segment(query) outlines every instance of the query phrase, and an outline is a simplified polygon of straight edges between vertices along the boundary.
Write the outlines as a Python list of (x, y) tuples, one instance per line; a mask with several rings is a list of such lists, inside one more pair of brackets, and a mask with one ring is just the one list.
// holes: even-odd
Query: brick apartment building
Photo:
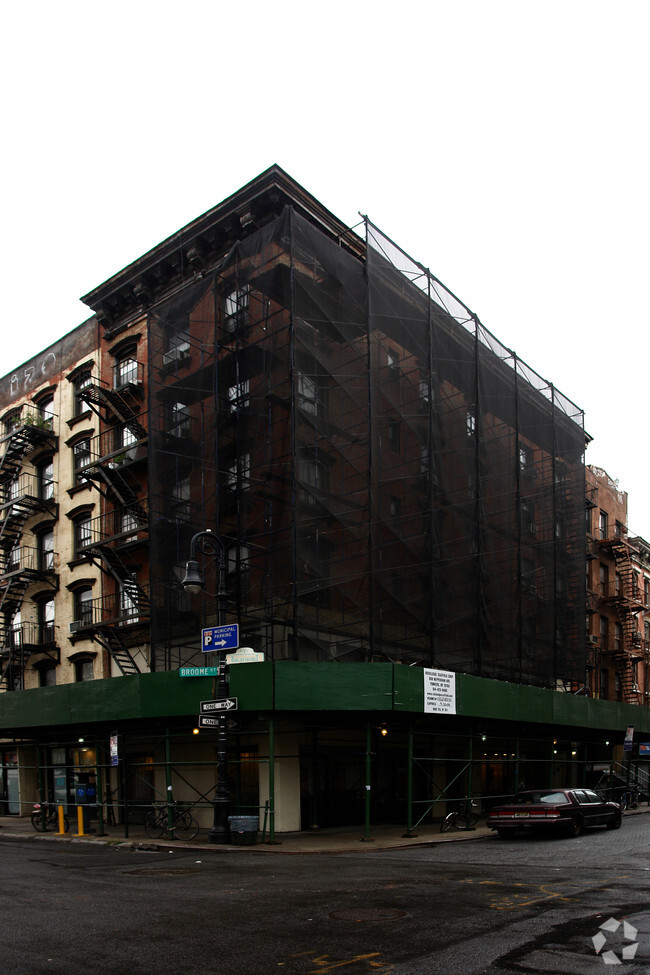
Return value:
[[(102, 799), (92, 810), (102, 823), (111, 806), (121, 821), (139, 822), (150, 802), (170, 796), (191, 803), (204, 828), (210, 824), (216, 781), (227, 746), (229, 810), (262, 812), (277, 832), (337, 823), (416, 822), (440, 815), (448, 799), (507, 795), (521, 782), (576, 782), (610, 759), (629, 725), (650, 734), (644, 666), (634, 659), (636, 602), (609, 604), (595, 562), (623, 575), (619, 541), (585, 533), (585, 436), (582, 411), (501, 344), (454, 295), (367, 220), (354, 233), (278, 167), (272, 168), (85, 296), (93, 317), (0, 381), (0, 469), (1, 753), (6, 813), (26, 813), (40, 792), (70, 806), (86, 785)], [(201, 630), (222, 624), (239, 626), (239, 641), (264, 660), (230, 667), (229, 691), (239, 704), (227, 731), (197, 730), (199, 703), (218, 693), (211, 676), (202, 676)], [(219, 544), (196, 552), (205, 587), (194, 597), (181, 586), (193, 541), (209, 528)], [(601, 477), (587, 473), (594, 510), (612, 511)], [(604, 617), (612, 644), (595, 646)], [(647, 563), (647, 546), (636, 545), (634, 559)], [(585, 640), (585, 608), (592, 610)]]

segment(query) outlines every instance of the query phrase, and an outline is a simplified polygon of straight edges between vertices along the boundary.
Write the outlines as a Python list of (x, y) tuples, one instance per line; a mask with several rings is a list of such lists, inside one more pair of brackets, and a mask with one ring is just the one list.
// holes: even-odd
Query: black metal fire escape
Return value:
[(610, 597), (615, 605), (622, 636), (621, 645), (615, 648), (614, 654), (616, 671), (620, 684), (624, 703), (636, 703), (639, 691), (636, 681), (636, 663), (643, 658), (641, 636), (638, 632), (637, 625), (638, 614), (645, 606), (638, 590), (637, 579), (633, 566), (629, 540), (624, 534), (600, 540), (601, 546), (607, 549), (614, 558), (618, 580), (614, 592)]
[(22, 545), (25, 525), (29, 517), (40, 512), (53, 511), (56, 507), (54, 499), (43, 497), (36, 475), (23, 472), (23, 464), (26, 456), (40, 448), (56, 449), (57, 439), (50, 421), (23, 407), (21, 415), (14, 420), (14, 425), (0, 442), (4, 449), (0, 457), (0, 686), (8, 687), (10, 676), (13, 683), (17, 676), (22, 687), (25, 662), (34, 653), (43, 653), (57, 659), (59, 652), (54, 639), (54, 628), (48, 629), (46, 640), (40, 627), (25, 622), (16, 627), (14, 621), (22, 606), (26, 591), (33, 581), (43, 581), (57, 589), (52, 567), (44, 566), (36, 547)]
[[(79, 395), (102, 420), (102, 431), (91, 449), (91, 461), (78, 470), (79, 477), (94, 486), (104, 498), (106, 509), (91, 532), (91, 539), (78, 547), (78, 553), (100, 569), (114, 584), (115, 592), (93, 601), (92, 613), (85, 619), (75, 621), (71, 626), (71, 639), (87, 635), (105, 649), (123, 675), (133, 675), (141, 672), (132, 650), (142, 642), (142, 624), (148, 624), (150, 613), (149, 591), (136, 580), (136, 566), (129, 556), (129, 545), (142, 540), (148, 529), (148, 513), (139, 496), (139, 483), (134, 471), (146, 455), (148, 434), (140, 415), (142, 394), (138, 383), (127, 382), (118, 390), (96, 382), (84, 388)], [(128, 444), (118, 442), (117, 433), (129, 430)], [(120, 522), (125, 516), (128, 520), (126, 529)]]

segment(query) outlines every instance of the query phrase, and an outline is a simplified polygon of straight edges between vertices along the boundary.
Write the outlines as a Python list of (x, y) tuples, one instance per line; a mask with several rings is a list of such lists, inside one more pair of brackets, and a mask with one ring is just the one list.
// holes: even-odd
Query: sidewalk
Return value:
[[(370, 840), (363, 839), (363, 827), (325, 828), (300, 832), (276, 834), (275, 843), (262, 842), (262, 834), (258, 833), (258, 841), (255, 845), (210, 844), (207, 830), (202, 832), (193, 840), (188, 842), (160, 839), (153, 840), (146, 836), (141, 826), (129, 826), (129, 836), (125, 838), (123, 825), (107, 828), (105, 836), (98, 836), (96, 832), (81, 836), (74, 832), (76, 824), (71, 820), (69, 833), (62, 835), (49, 831), (45, 833), (35, 832), (28, 817), (0, 817), (0, 842), (16, 840), (43, 842), (58, 842), (100, 844), (148, 851), (178, 849), (225, 854), (247, 853), (266, 854), (332, 854), (342, 852), (405, 848), (474, 840), (495, 834), (481, 823), (474, 830), (460, 830), (442, 834), (438, 824), (428, 824), (417, 827), (409, 839), (403, 826), (380, 826), (372, 828)], [(625, 812), (624, 817), (650, 814), (650, 808), (647, 804)]]

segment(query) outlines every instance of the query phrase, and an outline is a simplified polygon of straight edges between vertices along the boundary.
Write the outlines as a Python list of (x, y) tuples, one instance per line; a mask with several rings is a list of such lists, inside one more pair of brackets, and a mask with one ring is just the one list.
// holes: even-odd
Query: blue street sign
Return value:
[(239, 624), (227, 624), (215, 627), (206, 628), (201, 631), (202, 638), (201, 641), (202, 651), (206, 653), (210, 652), (235, 649), (239, 646)]

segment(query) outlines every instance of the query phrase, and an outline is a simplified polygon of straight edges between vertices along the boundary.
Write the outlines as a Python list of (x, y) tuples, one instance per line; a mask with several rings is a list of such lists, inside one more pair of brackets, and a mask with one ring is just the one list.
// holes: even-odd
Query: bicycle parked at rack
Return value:
[[(53, 802), (34, 803), (31, 819), (33, 828), (38, 831), (44, 831), (51, 829), (58, 831), (59, 827), (58, 807)], [(68, 816), (64, 814), (63, 818), (64, 828), (64, 832), (68, 833), (69, 827), (69, 821)]]
[(638, 806), (640, 798), (638, 791), (633, 789), (628, 789), (622, 793), (619, 800), (618, 800), (623, 810), (634, 809)]
[(169, 804), (165, 803), (155, 803), (152, 809), (147, 812), (144, 821), (144, 828), (147, 835), (153, 839), (162, 838), (164, 834), (169, 835), (171, 813), (171, 828), (175, 838), (181, 840), (191, 840), (199, 833), (199, 825), (187, 807), (178, 803)]
[(441, 822), (440, 827), (440, 832), (446, 832), (454, 829), (461, 830), (473, 830), (480, 818), (480, 807), (478, 803), (473, 800), (471, 802), (462, 804), (461, 808), (450, 811)]

